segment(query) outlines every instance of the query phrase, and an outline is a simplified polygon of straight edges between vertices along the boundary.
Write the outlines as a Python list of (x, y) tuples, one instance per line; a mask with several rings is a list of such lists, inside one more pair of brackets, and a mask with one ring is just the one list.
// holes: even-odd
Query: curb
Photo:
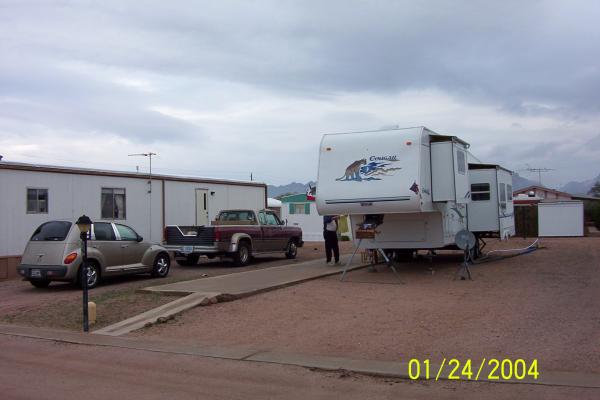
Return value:
[(119, 336), (144, 327), (157, 323), (161, 323), (173, 318), (177, 314), (197, 306), (203, 306), (216, 303), (217, 299), (218, 293), (193, 293), (163, 305), (114, 324), (92, 332), (92, 334), (114, 336)]

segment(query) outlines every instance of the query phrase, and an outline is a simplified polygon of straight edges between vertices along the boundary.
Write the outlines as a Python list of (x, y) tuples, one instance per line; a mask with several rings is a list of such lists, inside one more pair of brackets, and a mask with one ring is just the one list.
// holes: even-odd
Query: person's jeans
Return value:
[(333, 253), (334, 259), (336, 263), (339, 262), (339, 248), (338, 243), (337, 232), (333, 231), (327, 231), (327, 229), (324, 233), (326, 256), (327, 262), (330, 262), (332, 258), (332, 251)]

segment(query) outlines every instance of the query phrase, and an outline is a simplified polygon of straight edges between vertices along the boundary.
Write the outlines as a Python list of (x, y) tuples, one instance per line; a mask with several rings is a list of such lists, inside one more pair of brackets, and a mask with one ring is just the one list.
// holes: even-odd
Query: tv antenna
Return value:
[(525, 164), (527, 168), (519, 170), (520, 171), (527, 171), (533, 173), (537, 173), (538, 175), (538, 182), (541, 187), (542, 185), (543, 187), (542, 182), (541, 174), (547, 172), (552, 171), (555, 169), (547, 168), (534, 168), (529, 165), (530, 164)]

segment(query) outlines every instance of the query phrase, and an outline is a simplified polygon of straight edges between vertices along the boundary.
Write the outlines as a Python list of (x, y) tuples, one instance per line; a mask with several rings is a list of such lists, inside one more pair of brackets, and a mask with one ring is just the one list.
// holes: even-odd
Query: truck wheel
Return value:
[(151, 273), (151, 277), (156, 277), (163, 278), (167, 276), (169, 272), (170, 266), (170, 261), (169, 257), (165, 254), (159, 254), (156, 258), (154, 262), (153, 269)]
[(199, 259), (199, 255), (192, 254), (187, 256), (183, 259), (176, 259), (177, 263), (182, 266), (192, 266), (197, 264)]
[(240, 244), (239, 242), (238, 248), (233, 258), (235, 267), (236, 266), (243, 266), (248, 265), (248, 264), (250, 260), (250, 248), (249, 244), (245, 242), (241, 242)]
[(50, 280), (44, 280), (36, 279), (38, 280), (33, 279), (35, 280), (30, 280), (31, 285), (32, 285), (37, 288), (46, 288), (49, 286), (50, 282)]
[(286, 250), (285, 255), (287, 259), (295, 259), (297, 255), (297, 246), (295, 241), (291, 240), (290, 240), (287, 246)]

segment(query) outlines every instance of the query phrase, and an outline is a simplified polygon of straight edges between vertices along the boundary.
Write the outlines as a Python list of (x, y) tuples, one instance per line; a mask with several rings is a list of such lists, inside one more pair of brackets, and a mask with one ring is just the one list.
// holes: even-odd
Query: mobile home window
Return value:
[(502, 210), (505, 210), (506, 208), (506, 186), (504, 183), (500, 183), (499, 188), (500, 188), (499, 192), (499, 196), (500, 206)]
[(27, 191), (27, 213), (43, 213), (48, 214), (48, 189), (28, 188)]
[(483, 201), (490, 200), (490, 183), (475, 183), (471, 185), (471, 201)]
[(507, 185), (507, 201), (512, 201), (513, 198), (512, 185)]
[(102, 219), (126, 219), (126, 196), (124, 188), (102, 188), (101, 193), (101, 215)]
[(461, 150), (457, 150), (457, 163), (458, 173), (463, 174), (463, 176), (466, 172), (466, 167), (465, 152)]
[(290, 214), (310, 214), (310, 204), (308, 203), (290, 203)]

